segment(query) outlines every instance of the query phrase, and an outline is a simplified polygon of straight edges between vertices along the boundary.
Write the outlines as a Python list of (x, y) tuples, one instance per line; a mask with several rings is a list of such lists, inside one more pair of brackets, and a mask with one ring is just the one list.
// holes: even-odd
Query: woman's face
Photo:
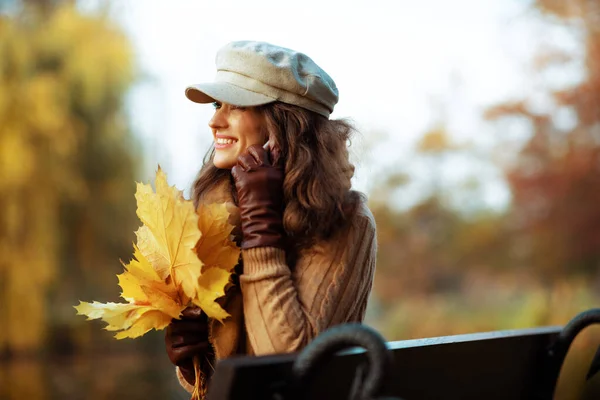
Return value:
[(230, 169), (236, 164), (238, 156), (242, 154), (249, 146), (257, 144), (263, 145), (266, 141), (266, 136), (263, 130), (262, 117), (254, 107), (243, 108), (224, 103), (214, 102), (215, 112), (209, 123), (213, 135), (215, 150), (213, 162), (216, 167), (222, 169)]

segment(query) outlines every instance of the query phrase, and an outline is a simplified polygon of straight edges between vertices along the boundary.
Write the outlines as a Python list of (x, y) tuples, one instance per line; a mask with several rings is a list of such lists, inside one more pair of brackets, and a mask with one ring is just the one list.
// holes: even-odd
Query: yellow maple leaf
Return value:
[(84, 302), (80, 302), (79, 306), (74, 306), (79, 315), (86, 315), (88, 320), (95, 319), (100, 319), (107, 323), (106, 330), (112, 331), (123, 330), (115, 335), (116, 339), (121, 339), (129, 337), (134, 338), (142, 335), (152, 329), (163, 329), (171, 322), (172, 316), (154, 308), (153, 306), (128, 303), (102, 303), (96, 302), (90, 303)]
[(195, 253), (194, 248), (201, 236), (198, 226), (198, 218), (191, 201), (186, 201), (181, 192), (174, 187), (167, 185), (166, 174), (159, 168), (155, 179), (156, 193), (154, 193), (149, 185), (138, 183), (135, 196), (137, 200), (137, 215), (144, 224), (136, 233), (138, 246), (141, 252), (149, 261), (162, 280), (166, 280), (169, 276), (175, 286), (179, 289), (182, 300), (186, 302), (195, 297), (198, 290), (198, 280), (201, 274), (202, 263)]
[(106, 330), (119, 332), (114, 336), (118, 339), (139, 337), (152, 329), (163, 329), (191, 303), (201, 307), (209, 317), (222, 321), (229, 315), (216, 300), (223, 296), (233, 268), (238, 263), (240, 250), (231, 240), (232, 226), (228, 223), (229, 213), (224, 204), (214, 204), (194, 210), (192, 202), (183, 198), (182, 192), (167, 184), (166, 176), (159, 166), (155, 182), (156, 192), (148, 185), (138, 183), (135, 196), (137, 201), (137, 214), (143, 224), (136, 232), (137, 243), (134, 247), (134, 257), (128, 264), (123, 263), (125, 271), (117, 276), (122, 291), (121, 296), (129, 303), (91, 303), (81, 302), (75, 308), (80, 315), (85, 315), (90, 319), (100, 319), (107, 323)]
[(223, 269), (215, 267), (216, 268), (210, 268), (203, 272), (199, 280), (200, 290), (198, 296), (191, 301), (203, 310), (207, 315), (220, 321), (228, 317), (229, 315), (215, 300), (221, 297), (225, 294), (224, 289), (226, 285), (229, 281), (230, 273)]
[(130, 328), (116, 334), (115, 338), (119, 339), (128, 338), (135, 338), (143, 335), (152, 329), (160, 330), (168, 326), (171, 321), (171, 317), (157, 310), (153, 310), (143, 314), (143, 318), (137, 319)]
[(240, 250), (231, 239), (231, 233), (234, 227), (228, 222), (229, 214), (225, 203), (213, 203), (215, 204), (201, 205), (197, 209), (198, 219), (198, 226), (202, 234), (195, 247), (196, 253), (204, 265), (203, 269), (206, 270), (215, 267), (221, 268), (227, 271), (231, 271), (239, 261)]
[(129, 302), (134, 303), (137, 301), (147, 301), (146, 295), (140, 285), (139, 279), (130, 273), (126, 272), (121, 274), (117, 275), (119, 285), (122, 289), (121, 297)]
[(148, 260), (146, 259), (137, 246), (134, 246), (134, 257), (129, 264), (123, 264), (127, 271), (121, 274), (117, 275), (119, 283), (123, 291), (121, 295), (126, 301), (141, 303), (149, 301), (145, 288), (159, 291), (165, 294), (179, 303), (184, 304), (178, 297), (178, 291), (172, 281), (167, 282), (161, 279)]
[(75, 308), (80, 315), (85, 315), (90, 319), (100, 319), (107, 323), (106, 330), (113, 331), (123, 330), (115, 335), (117, 339), (138, 337), (153, 329), (164, 329), (173, 318), (179, 318), (182, 310), (188, 305), (180, 302), (176, 288), (161, 279), (145, 257), (141, 253), (138, 248), (134, 247), (134, 259), (128, 264), (124, 265), (127, 271), (117, 276), (119, 280), (119, 284), (123, 291), (121, 296), (130, 303), (104, 303), (95, 302), (91, 303), (81, 302)]
[[(143, 314), (152, 309), (152, 307), (148, 305), (141, 305), (133, 303), (124, 304), (122, 303), (110, 303), (103, 304), (96, 301), (89, 305), (102, 313), (95, 319), (100, 319), (107, 323), (106, 330), (115, 331), (127, 329), (136, 321), (143, 316)], [(80, 304), (80, 308), (84, 306), (84, 304)]]

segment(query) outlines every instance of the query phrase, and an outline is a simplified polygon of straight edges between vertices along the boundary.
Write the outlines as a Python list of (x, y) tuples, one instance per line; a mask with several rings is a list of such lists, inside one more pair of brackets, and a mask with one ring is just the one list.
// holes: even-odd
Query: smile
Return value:
[(231, 147), (236, 143), (238, 142), (238, 140), (233, 138), (220, 137), (216, 137), (215, 140), (215, 149), (225, 149)]
[(226, 138), (216, 138), (215, 141), (216, 144), (223, 145), (232, 144), (237, 142), (237, 140), (236, 139)]

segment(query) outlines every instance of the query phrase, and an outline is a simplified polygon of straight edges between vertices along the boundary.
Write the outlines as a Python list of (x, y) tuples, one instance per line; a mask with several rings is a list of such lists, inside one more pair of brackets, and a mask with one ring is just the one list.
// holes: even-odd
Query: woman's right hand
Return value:
[(167, 354), (171, 362), (180, 368), (180, 372), (189, 383), (193, 385), (195, 382), (195, 373), (193, 360), (195, 356), (206, 356), (211, 350), (211, 346), (208, 339), (208, 319), (206, 314), (198, 307), (188, 307), (182, 312), (182, 316), (180, 320), (173, 319), (166, 330), (165, 341)]
[(238, 163), (230, 170), (237, 190), (243, 237), (241, 248), (246, 249), (261, 247), (275, 247), (284, 249), (286, 241), (282, 217), (284, 206), (284, 196), (283, 191), (284, 173), (280, 153), (275, 147), (272, 151), (273, 164), (268, 153), (261, 145), (252, 145), (238, 157)]

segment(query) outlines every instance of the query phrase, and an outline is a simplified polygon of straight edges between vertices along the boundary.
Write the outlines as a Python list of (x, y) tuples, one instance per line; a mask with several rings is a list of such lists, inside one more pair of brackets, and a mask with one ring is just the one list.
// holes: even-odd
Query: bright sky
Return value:
[[(186, 1), (126, 0), (113, 3), (113, 10), (132, 38), (140, 68), (144, 76), (130, 94), (129, 106), (134, 130), (143, 141), (147, 154), (147, 177), (149, 181), (158, 162), (169, 174), (169, 180), (183, 190), (189, 188), (212, 139), (207, 124), (212, 112), (212, 106), (192, 103), (185, 98), (184, 89), (189, 84), (212, 80), (215, 74), (214, 58), (219, 47), (232, 40), (263, 40), (302, 51), (312, 58), (334, 78), (340, 91), (340, 99), (332, 118), (351, 117), (363, 134), (353, 144), (358, 170), (354, 187), (369, 192), (371, 182), (382, 170), (401, 166), (411, 172), (410, 148), (421, 135), (438, 121), (443, 111), (453, 137), (460, 141), (470, 141), (485, 149), (492, 141), (493, 130), (480, 120), (484, 108), (509, 98), (520, 98), (528, 88), (525, 63), (541, 30), (531, 24), (525, 2), (516, 0), (427, 0), (415, 1), (393, 0), (305, 0), (298, 2), (275, 0)], [(493, 168), (481, 163), (479, 173), (488, 174), (490, 185), (484, 195), (491, 206), (506, 203), (507, 193)], [(460, 179), (472, 173), (474, 164), (458, 162), (449, 169), (449, 179)]]

